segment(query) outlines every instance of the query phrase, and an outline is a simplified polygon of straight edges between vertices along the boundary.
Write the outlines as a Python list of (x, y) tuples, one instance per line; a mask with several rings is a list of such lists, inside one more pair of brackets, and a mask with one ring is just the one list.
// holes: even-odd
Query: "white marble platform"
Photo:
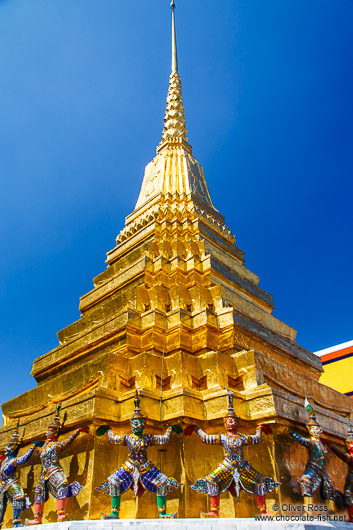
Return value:
[(278, 530), (332, 530), (336, 529), (349, 530), (353, 530), (353, 524), (344, 522), (322, 521), (315, 520), (302, 522), (272, 521), (256, 521), (252, 518), (236, 518), (202, 519), (194, 518), (192, 519), (124, 519), (112, 521), (110, 520), (94, 520), (72, 521), (57, 523), (45, 524), (32, 527), (37, 530), (120, 530), (124, 529), (135, 530), (160, 530), (164, 529), (177, 530), (269, 530), (274, 527)]

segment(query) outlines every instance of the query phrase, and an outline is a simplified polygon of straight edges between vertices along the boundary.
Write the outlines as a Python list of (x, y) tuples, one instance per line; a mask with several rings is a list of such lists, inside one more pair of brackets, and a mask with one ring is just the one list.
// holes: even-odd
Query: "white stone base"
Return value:
[(94, 520), (72, 521), (57, 523), (45, 524), (32, 527), (36, 530), (121, 530), (124, 528), (131, 530), (161, 530), (167, 528), (171, 530), (269, 530), (274, 527), (278, 530), (331, 530), (337, 529), (348, 530), (353, 530), (353, 524), (344, 522), (322, 521), (315, 520), (302, 522), (274, 521), (256, 521), (252, 518), (234, 518), (202, 519), (195, 518), (191, 519), (129, 519), (113, 520)]

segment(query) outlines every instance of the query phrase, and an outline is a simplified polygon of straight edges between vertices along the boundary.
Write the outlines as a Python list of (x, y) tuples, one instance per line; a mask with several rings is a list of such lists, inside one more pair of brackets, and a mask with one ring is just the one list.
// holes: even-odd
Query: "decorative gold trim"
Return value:
[(39, 407), (14, 414), (8, 416), (4, 416), (5, 421), (5, 425), (21, 418), (29, 416), (39, 412), (51, 405), (59, 403), (87, 392), (97, 387), (99, 384), (101, 377), (100, 375), (79, 389), (75, 391), (60, 397), (55, 397), (48, 395), (49, 400)]

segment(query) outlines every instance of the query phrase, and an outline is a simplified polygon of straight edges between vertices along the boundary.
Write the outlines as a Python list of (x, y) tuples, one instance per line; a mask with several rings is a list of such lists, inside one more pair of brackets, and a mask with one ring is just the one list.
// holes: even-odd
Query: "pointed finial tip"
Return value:
[(174, 12), (175, 8), (175, 4), (174, 0), (172, 0), (170, 5), (172, 12), (172, 73), (174, 72), (178, 72), (177, 50), (176, 40), (175, 23), (175, 18)]

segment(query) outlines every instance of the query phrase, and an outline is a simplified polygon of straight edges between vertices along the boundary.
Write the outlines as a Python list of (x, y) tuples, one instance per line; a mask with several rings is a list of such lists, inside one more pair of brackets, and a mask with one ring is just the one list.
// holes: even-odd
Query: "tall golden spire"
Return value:
[(171, 73), (169, 81), (169, 86), (167, 98), (167, 104), (164, 122), (164, 126), (161, 143), (159, 148), (164, 147), (165, 142), (172, 143), (188, 142), (182, 95), (181, 81), (178, 72), (177, 49), (176, 41), (175, 20), (175, 2), (172, 0), (171, 4), (170, 4), (172, 12), (172, 50)]
[(181, 81), (178, 72), (177, 50), (175, 24), (175, 2), (172, 0), (170, 5), (172, 12), (172, 47), (171, 70), (162, 138), (157, 148), (157, 156), (146, 166), (143, 180), (138, 200), (133, 213), (127, 218), (127, 222), (139, 215), (144, 208), (150, 208), (156, 203), (168, 195), (185, 199), (198, 200), (212, 209), (212, 213), (216, 211), (212, 203), (202, 167), (192, 155), (192, 148), (188, 141), (182, 96)]

